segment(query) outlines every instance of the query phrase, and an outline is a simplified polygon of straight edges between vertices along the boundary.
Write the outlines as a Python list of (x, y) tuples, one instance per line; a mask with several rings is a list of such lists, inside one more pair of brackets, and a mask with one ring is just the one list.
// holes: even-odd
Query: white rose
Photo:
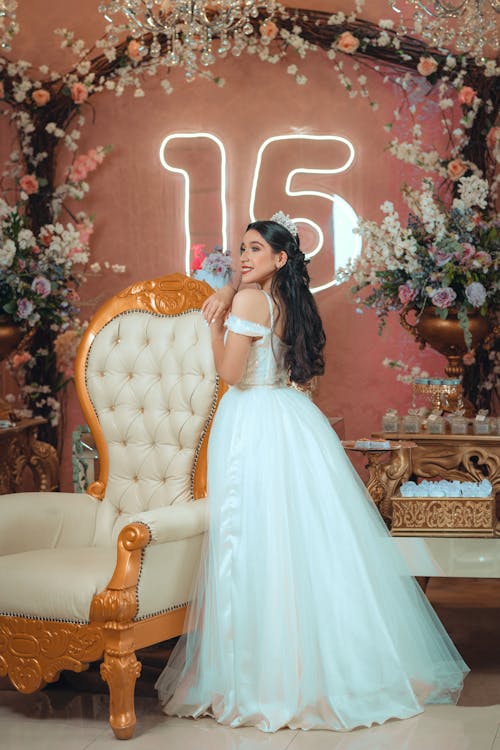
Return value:
[(16, 248), (15, 244), (12, 240), (8, 239), (3, 244), (0, 248), (0, 267), (4, 268), (8, 268), (12, 265), (16, 252)]

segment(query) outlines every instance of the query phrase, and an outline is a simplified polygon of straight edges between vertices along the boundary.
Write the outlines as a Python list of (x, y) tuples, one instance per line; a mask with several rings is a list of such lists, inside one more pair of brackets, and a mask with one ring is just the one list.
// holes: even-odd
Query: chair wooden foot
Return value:
[(104, 656), (104, 661), (100, 669), (102, 678), (108, 683), (110, 698), (110, 724), (116, 737), (120, 739), (129, 739), (133, 736), (136, 724), (136, 718), (134, 706), (134, 699), (135, 683), (141, 672), (141, 664), (137, 659), (134, 651), (126, 653), (121, 653), (107, 649)]

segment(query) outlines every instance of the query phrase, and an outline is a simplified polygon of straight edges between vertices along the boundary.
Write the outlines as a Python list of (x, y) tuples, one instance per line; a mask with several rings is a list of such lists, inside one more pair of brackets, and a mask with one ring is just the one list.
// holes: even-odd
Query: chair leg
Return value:
[(100, 668), (102, 679), (108, 683), (110, 698), (110, 724), (116, 737), (120, 739), (129, 739), (133, 736), (136, 724), (136, 718), (134, 706), (134, 699), (135, 683), (141, 672), (141, 665), (137, 658), (133, 648), (127, 648), (120, 638), (120, 633), (117, 633), (117, 647), (106, 647), (104, 655), (104, 661)]

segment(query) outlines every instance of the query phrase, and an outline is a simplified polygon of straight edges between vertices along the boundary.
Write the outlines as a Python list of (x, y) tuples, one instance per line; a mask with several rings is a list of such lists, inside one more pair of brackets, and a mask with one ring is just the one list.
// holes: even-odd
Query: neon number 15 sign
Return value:
[[(315, 201), (323, 202), (322, 209), (327, 205), (332, 243), (328, 248), (323, 226), (307, 216), (291, 216), (298, 225), (308, 227), (315, 239), (313, 246), (307, 253), (308, 259), (326, 251), (333, 253), (333, 272), (330, 280), (311, 289), (315, 293), (335, 284), (336, 271), (361, 251), (361, 238), (352, 232), (358, 222), (358, 216), (350, 204), (341, 195), (312, 187), (323, 176), (340, 174), (347, 171), (352, 164), (355, 156), (354, 147), (348, 139), (333, 135), (288, 134), (270, 137), (261, 144), (257, 151), (250, 192), (248, 213), (250, 221), (256, 220), (255, 209), (265, 182), (272, 179), (277, 170), (271, 164), (284, 164), (282, 154), (286, 154), (285, 171), (273, 188), (287, 196), (307, 198), (309, 207)], [(161, 165), (168, 171), (182, 176), (184, 189), (183, 209), (185, 241), (185, 272), (190, 275), (191, 249), (191, 215), (193, 164), (182, 166), (182, 146), (197, 140), (200, 148), (209, 145), (215, 152), (212, 156), (210, 175), (213, 180), (215, 166), (218, 182), (216, 211), (221, 224), (219, 233), (224, 251), (228, 246), (228, 230), (227, 159), (224, 144), (217, 136), (204, 132), (190, 133), (174, 133), (163, 139), (160, 149)], [(319, 159), (321, 166), (307, 167), (308, 148), (315, 159), (309, 159), (317, 164)], [(296, 186), (297, 181), (301, 183), (301, 189)]]

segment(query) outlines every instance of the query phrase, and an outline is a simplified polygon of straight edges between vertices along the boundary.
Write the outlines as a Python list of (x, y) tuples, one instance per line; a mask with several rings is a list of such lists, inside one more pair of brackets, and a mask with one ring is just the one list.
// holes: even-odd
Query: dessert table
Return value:
[[(478, 482), (486, 478), (491, 482), (494, 494), (500, 494), (500, 436), (467, 434), (463, 435), (418, 433), (381, 433), (373, 433), (373, 438), (389, 440), (403, 443), (400, 449), (387, 452), (386, 462), (372, 457), (367, 465), (368, 475), (367, 488), (384, 518), (389, 521), (392, 517), (392, 497), (396, 494), (401, 484), (409, 480), (430, 479), (442, 479)], [(413, 447), (405, 446), (409, 442), (414, 443)]]

